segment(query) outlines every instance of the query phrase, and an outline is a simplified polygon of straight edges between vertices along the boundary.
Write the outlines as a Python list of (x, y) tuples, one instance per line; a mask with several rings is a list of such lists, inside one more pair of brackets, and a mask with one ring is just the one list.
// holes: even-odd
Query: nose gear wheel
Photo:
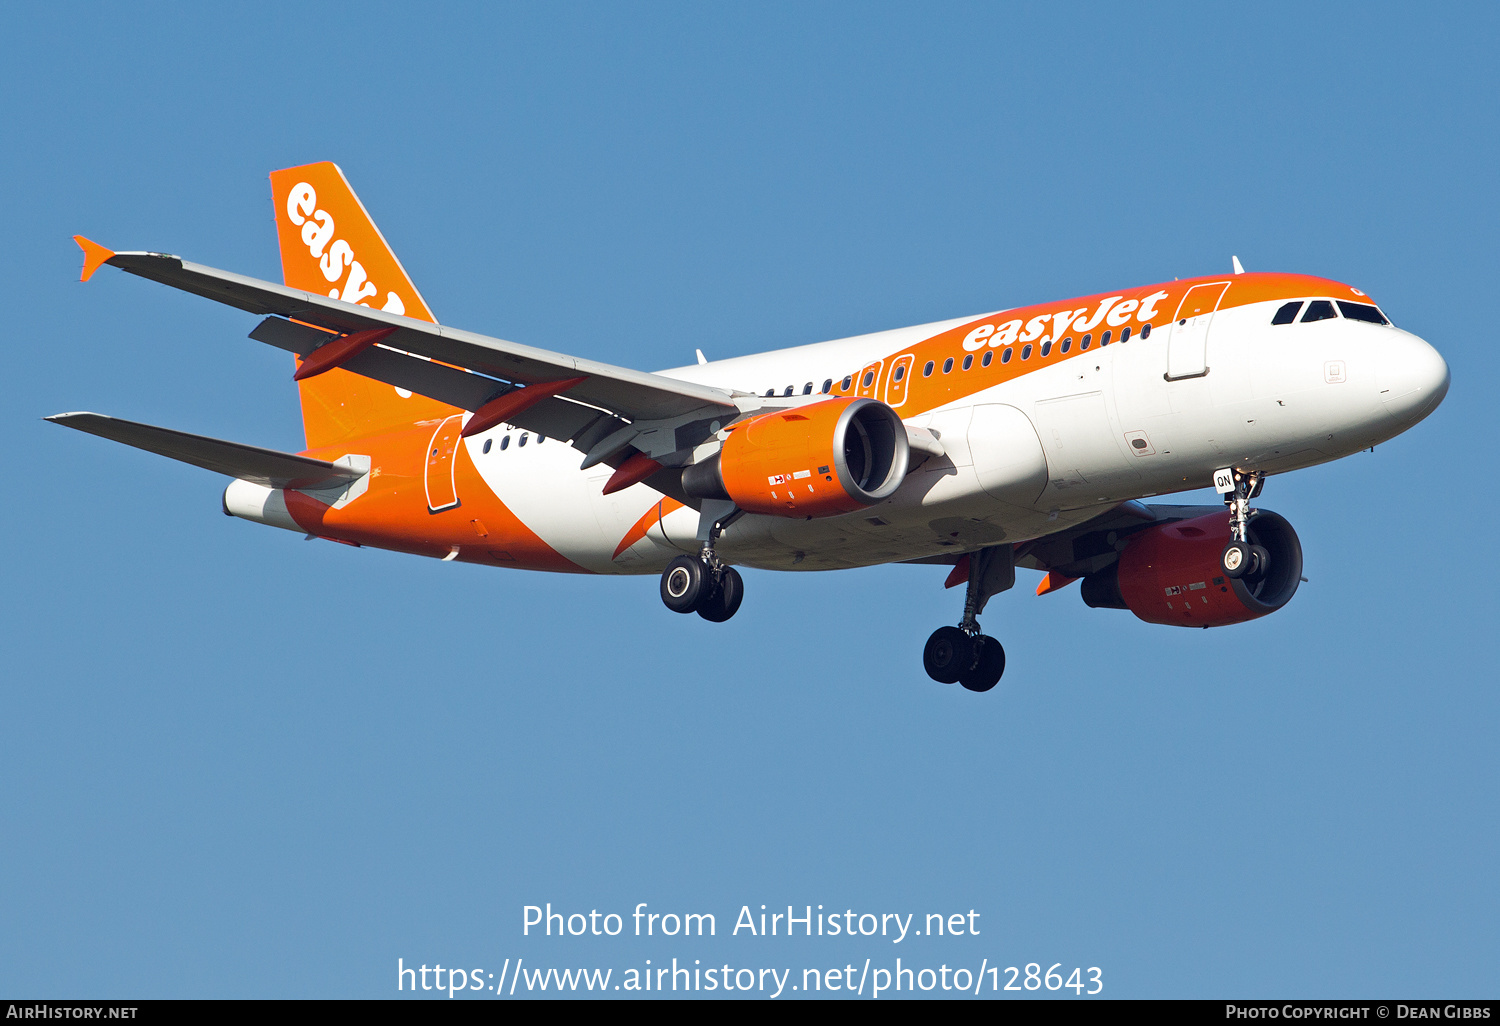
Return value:
[(1224, 501), (1229, 510), (1231, 539), (1221, 554), (1221, 567), (1226, 576), (1231, 578), (1254, 577), (1263, 575), (1269, 567), (1269, 551), (1262, 546), (1250, 543), (1249, 523), (1259, 512), (1249, 507), (1249, 501), (1260, 494), (1264, 483), (1264, 474), (1260, 472), (1244, 472), (1234, 470), (1235, 489), (1225, 495)]

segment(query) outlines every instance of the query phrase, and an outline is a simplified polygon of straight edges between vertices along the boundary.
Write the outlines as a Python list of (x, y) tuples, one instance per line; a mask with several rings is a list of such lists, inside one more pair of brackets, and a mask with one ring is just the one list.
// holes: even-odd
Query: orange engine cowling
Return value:
[(867, 507), (894, 494), (907, 473), (910, 451), (904, 424), (893, 409), (871, 398), (835, 398), (796, 408), (763, 414), (734, 425), (718, 454), (683, 471), (683, 490), (696, 497), (728, 499), (747, 512), (802, 518), (831, 516)]
[(1093, 607), (1126, 608), (1146, 622), (1193, 627), (1212, 627), (1244, 622), (1278, 610), (1292, 598), (1301, 580), (1303, 562), (1300, 542), (1290, 524), (1277, 514), (1262, 510), (1249, 524), (1249, 543), (1265, 547), (1269, 557), (1264, 571), (1237, 579), (1225, 576), (1219, 559), (1231, 536), (1227, 511), (1149, 528), (1131, 538), (1115, 566), (1086, 578), (1082, 588), (1084, 602)]

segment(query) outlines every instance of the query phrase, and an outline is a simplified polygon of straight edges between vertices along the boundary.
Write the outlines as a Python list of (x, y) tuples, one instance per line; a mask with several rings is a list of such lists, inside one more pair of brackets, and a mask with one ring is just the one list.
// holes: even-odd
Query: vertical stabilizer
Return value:
[[(323, 162), (272, 172), (271, 179), (284, 282), (291, 287), (430, 322), (436, 319), (336, 164)], [(337, 368), (298, 382), (308, 449), (313, 449), (400, 429), (422, 421), (441, 420), (461, 410)]]

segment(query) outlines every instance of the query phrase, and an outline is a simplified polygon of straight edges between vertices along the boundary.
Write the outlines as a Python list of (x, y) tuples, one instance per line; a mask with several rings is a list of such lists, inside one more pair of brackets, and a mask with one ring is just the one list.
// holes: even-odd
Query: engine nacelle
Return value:
[(1278, 514), (1262, 511), (1249, 522), (1249, 543), (1265, 547), (1270, 556), (1263, 572), (1237, 579), (1226, 577), (1219, 560), (1230, 539), (1230, 517), (1227, 511), (1150, 528), (1133, 536), (1113, 567), (1084, 579), (1081, 591), (1085, 602), (1092, 607), (1126, 608), (1146, 622), (1193, 627), (1219, 626), (1249, 621), (1280, 609), (1294, 596), (1301, 579), (1303, 563), (1300, 541), (1290, 524)]
[(854, 511), (886, 499), (898, 489), (908, 470), (910, 451), (904, 424), (891, 407), (870, 398), (838, 398), (762, 415), (734, 425), (718, 454), (683, 471), (683, 489), (693, 497), (727, 499), (748, 512), (799, 518), (823, 517)]

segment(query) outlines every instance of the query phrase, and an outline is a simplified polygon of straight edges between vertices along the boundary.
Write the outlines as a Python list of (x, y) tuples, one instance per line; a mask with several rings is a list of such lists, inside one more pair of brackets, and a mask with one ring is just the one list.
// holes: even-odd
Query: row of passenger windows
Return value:
[(1297, 300), (1283, 304), (1276, 312), (1271, 323), (1275, 325), (1293, 324), (1305, 304), (1307, 308), (1299, 320), (1303, 323), (1336, 318), (1341, 311), (1343, 318), (1385, 325), (1389, 324), (1387, 318), (1373, 305), (1342, 301), (1316, 300)]
[[(1118, 339), (1113, 339), (1113, 331), (1106, 330), (1098, 341), (1100, 346), (1110, 345), (1111, 341), (1126, 342), (1132, 337), (1132, 329), (1127, 326), (1122, 330)], [(1073, 347), (1074, 339), (1070, 335), (1055, 347), (1060, 354), (1067, 354)], [(1087, 351), (1093, 343), (1093, 333), (1087, 333), (1079, 340), (1078, 351)], [(1040, 346), (1040, 356), (1047, 357), (1054, 351), (1054, 343), (1049, 339), (1044, 339)], [(892, 373), (892, 381), (898, 383), (905, 378), (906, 364), (898, 364)], [(994, 359), (995, 350), (985, 350), (979, 362), (981, 367), (989, 367)], [(868, 388), (874, 383), (875, 371), (866, 371), (860, 381), (861, 387)], [(1013, 347), (1006, 347), (1001, 352), (1000, 363), (1005, 364), (1013, 360)], [(1028, 360), (1033, 354), (1033, 345), (1028, 343), (1021, 347), (1020, 360)], [(963, 370), (970, 370), (976, 360), (973, 353), (963, 357), (961, 366)], [(839, 384), (840, 391), (848, 391), (853, 385), (855, 375), (845, 377)], [(829, 394), (835, 384), (831, 377), (822, 383), (820, 394)], [(942, 373), (951, 373), (956, 362), (951, 356), (943, 362)], [(936, 366), (935, 361), (928, 361), (923, 368), (923, 377), (932, 376)], [(1149, 338), (1152, 328), (1149, 322), (1142, 326), (1139, 339)], [(781, 395), (789, 398), (796, 394), (795, 386), (787, 385)], [(801, 395), (813, 394), (814, 382), (807, 382), (802, 389)], [(777, 389), (772, 388), (765, 390), (764, 397), (777, 397)]]
[[(821, 389), (821, 394), (828, 394), (833, 388), (833, 379), (825, 379)], [(814, 382), (807, 382), (803, 387), (801, 394), (808, 395), (813, 394)], [(789, 397), (796, 394), (794, 385), (786, 385), (783, 395)], [(774, 397), (778, 394), (776, 388), (768, 388), (764, 394), (765, 397)], [(847, 382), (851, 379), (846, 379), (845, 389), (848, 388)]]
[[(508, 432), (499, 439), (499, 451), (505, 451), (510, 447), (512, 435)], [(522, 431), (519, 436), (517, 443), (518, 448), (526, 446), (531, 433)], [(482, 451), (485, 455), (490, 452), (495, 440), (490, 438), (484, 441)], [(539, 434), (535, 434), (535, 441), (538, 446), (546, 441), (546, 436)]]
[[(1390, 323), (1375, 306), (1344, 301), (1314, 300), (1310, 302), (1297, 300), (1285, 304), (1278, 309), (1272, 320), (1273, 325), (1293, 324), (1305, 302), (1308, 310), (1300, 319), (1304, 323), (1338, 317), (1335, 305), (1345, 318), (1385, 325)], [(1039, 348), (1039, 355), (1044, 358), (1051, 355), (1055, 345), (1051, 339), (1044, 339)], [(1066, 336), (1055, 348), (1061, 354), (1069, 353), (1075, 340)], [(1079, 341), (1079, 352), (1089, 350), (1093, 341), (1093, 333), (1086, 333)], [(892, 380), (898, 383), (905, 377), (906, 365), (898, 364), (893, 371)], [(986, 349), (980, 360), (980, 367), (990, 367), (995, 351)], [(1021, 346), (1019, 359), (1029, 360), (1033, 353), (1033, 345), (1028, 343)], [(1001, 364), (1008, 364), (1012, 359), (1014, 346), (1001, 349)], [(862, 387), (868, 388), (874, 383), (874, 371), (866, 371), (861, 380)], [(830, 377), (821, 384), (820, 394), (828, 394), (833, 390), (834, 380)], [(954, 357), (949, 357), (943, 361), (942, 374), (951, 373), (955, 364)], [(961, 367), (965, 372), (974, 365), (973, 353), (963, 356)], [(1113, 332), (1107, 329), (1098, 341), (1101, 347), (1111, 344)], [(1131, 339), (1132, 329), (1128, 325), (1121, 332), (1117, 342), (1124, 343)], [(854, 376), (850, 374), (840, 382), (841, 391), (847, 391), (852, 387)], [(923, 377), (930, 377), (936, 368), (935, 361), (928, 361), (923, 368)], [(1142, 340), (1150, 338), (1152, 323), (1142, 325), (1139, 336)], [(504, 452), (512, 442), (508, 432), (500, 440), (499, 449)], [(815, 383), (806, 382), (801, 391), (801, 395), (812, 395)], [(518, 448), (527, 445), (529, 433), (522, 431), (517, 442)], [(786, 385), (782, 395), (788, 398), (796, 394), (795, 385)], [(494, 439), (485, 439), (482, 451), (487, 455), (491, 450)], [(763, 395), (768, 398), (777, 396), (776, 388), (768, 388)], [(545, 441), (545, 436), (539, 434), (535, 436), (538, 446)]]
[[(1338, 317), (1341, 311), (1343, 318), (1385, 325), (1390, 323), (1376, 306), (1345, 301), (1313, 300), (1299, 300), (1285, 303), (1273, 316), (1272, 325), (1292, 324), (1305, 303), (1307, 310), (1300, 319), (1303, 323)], [(1055, 344), (1049, 339), (1044, 339), (1039, 348), (1040, 357), (1050, 357)], [(1073, 346), (1073, 337), (1065, 337), (1055, 348), (1061, 354), (1068, 354)], [(1079, 339), (1079, 352), (1089, 349), (1094, 340), (1090, 332)], [(1033, 344), (1026, 344), (1020, 347), (1019, 358), (1024, 361), (1033, 356)], [(892, 374), (892, 381), (899, 383), (905, 377), (905, 365), (898, 364)], [(989, 367), (993, 360), (994, 350), (986, 350), (980, 359), (980, 367)], [(866, 371), (861, 380), (862, 387), (869, 388), (874, 382), (874, 371)], [(1006, 347), (1001, 352), (1001, 364), (1009, 363), (1013, 357), (1013, 347)], [(946, 374), (953, 370), (956, 359), (949, 357), (942, 363), (942, 372)], [(974, 364), (974, 354), (963, 356), (961, 368), (968, 371)], [(923, 377), (932, 376), (936, 367), (935, 361), (928, 361), (923, 368)], [(833, 390), (834, 380), (830, 378), (822, 383), (820, 394), (828, 394)], [(849, 391), (855, 378), (851, 374), (840, 382), (841, 391)], [(1102, 347), (1111, 343), (1113, 332), (1106, 330), (1098, 341)], [(1116, 341), (1123, 343), (1131, 338), (1132, 329), (1127, 325)], [(1149, 322), (1141, 327), (1139, 338), (1148, 339), (1153, 328)], [(808, 381), (801, 390), (801, 395), (812, 395), (815, 383)], [(786, 385), (782, 395), (788, 398), (796, 394), (795, 385)], [(776, 397), (777, 389), (769, 388), (764, 392), (765, 397)]]
[[(1040, 344), (1038, 352), (1041, 357), (1049, 357), (1055, 349), (1060, 354), (1067, 354), (1073, 349), (1074, 340), (1070, 335), (1055, 344), (1050, 338), (1045, 338)], [(1128, 342), (1133, 330), (1127, 326), (1121, 332), (1118, 340), (1113, 340), (1113, 330), (1106, 330), (1098, 341), (1100, 346), (1107, 346), (1113, 341)], [(1088, 350), (1094, 342), (1093, 333), (1087, 333), (1079, 340), (1078, 347), (1079, 352)], [(1000, 350), (1000, 363), (1009, 363), (1016, 354), (1012, 345)], [(1024, 361), (1032, 358), (1034, 347), (1032, 343), (1026, 343), (1020, 347), (1019, 358)], [(986, 349), (980, 360), (980, 367), (989, 367), (996, 351)], [(965, 372), (973, 366), (975, 357), (973, 353), (963, 356), (961, 367)], [(955, 361), (953, 357), (949, 357), (942, 363), (942, 373), (947, 374), (953, 370)], [(923, 368), (923, 377), (931, 376), (935, 369), (935, 361), (928, 361)], [(1150, 337), (1152, 325), (1147, 323), (1142, 326), (1139, 338), (1146, 339)]]

